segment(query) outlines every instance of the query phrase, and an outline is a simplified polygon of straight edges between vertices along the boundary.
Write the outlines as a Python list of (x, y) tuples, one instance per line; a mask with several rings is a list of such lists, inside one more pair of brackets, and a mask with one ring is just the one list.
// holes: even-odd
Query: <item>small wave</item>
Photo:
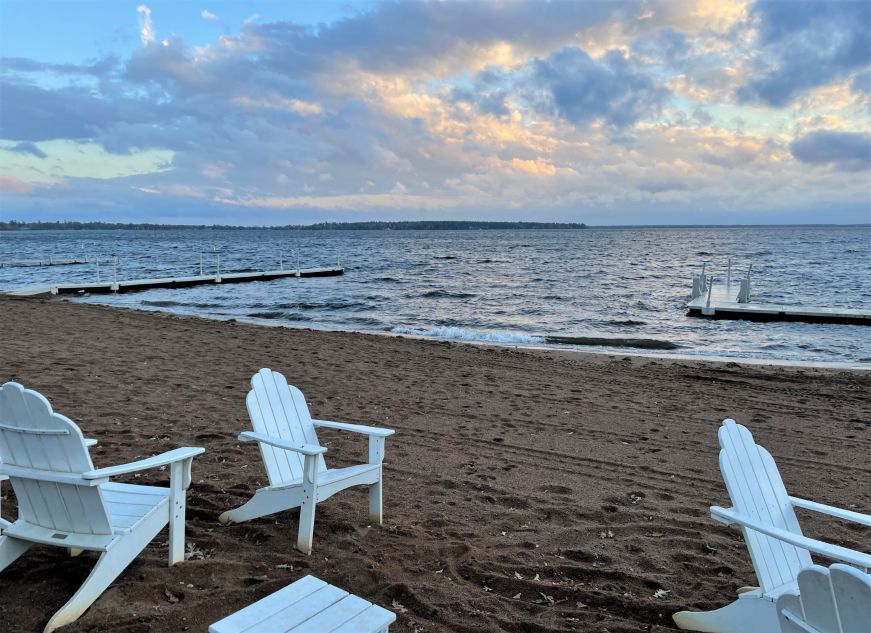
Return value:
[(313, 303), (299, 303), (296, 307), (301, 310), (343, 310), (353, 308), (366, 308), (371, 307), (366, 304), (361, 302), (346, 301), (333, 301), (335, 302)]
[(591, 346), (624, 347), (644, 349), (663, 350), (669, 350), (678, 349), (680, 346), (670, 341), (664, 341), (652, 339), (616, 338), (582, 337), (554, 336), (549, 336), (545, 338), (545, 342), (555, 344), (562, 344)]
[(505, 344), (541, 344), (545, 342), (544, 337), (509, 332), (475, 331), (453, 326), (443, 326), (426, 329), (411, 328), (402, 326), (391, 328), (391, 333), (403, 334), (453, 340), (487, 342)]
[(145, 306), (156, 307), (175, 307), (198, 308), (216, 308), (223, 307), (219, 304), (211, 303), (186, 303), (168, 300), (144, 300), (140, 303)]
[(472, 293), (454, 293), (442, 290), (434, 290), (422, 294), (420, 297), (427, 298), (450, 298), (463, 299), (474, 298), (476, 295)]
[(248, 314), (248, 317), (269, 320), (274, 320), (278, 319), (290, 321), (312, 321), (311, 317), (302, 314), (297, 312), (273, 311), (261, 311)]
[(646, 322), (638, 320), (627, 319), (625, 320), (606, 320), (601, 323), (608, 325), (629, 326), (636, 326), (645, 325)]
[(178, 307), (186, 305), (178, 302), (166, 300), (167, 301), (159, 300), (145, 300), (141, 302), (143, 306), (144, 305), (154, 307)]

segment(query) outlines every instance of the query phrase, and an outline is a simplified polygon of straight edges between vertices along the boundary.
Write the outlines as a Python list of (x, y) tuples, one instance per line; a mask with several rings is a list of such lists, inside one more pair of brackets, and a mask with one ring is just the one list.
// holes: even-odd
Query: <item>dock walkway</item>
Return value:
[(321, 277), (342, 275), (345, 268), (337, 267), (262, 271), (208, 275), (115, 281), (109, 282), (56, 284), (6, 291), (5, 294), (16, 296), (33, 296), (45, 294), (107, 294), (139, 291), (157, 288), (182, 288), (202, 285), (265, 281), (291, 277)]

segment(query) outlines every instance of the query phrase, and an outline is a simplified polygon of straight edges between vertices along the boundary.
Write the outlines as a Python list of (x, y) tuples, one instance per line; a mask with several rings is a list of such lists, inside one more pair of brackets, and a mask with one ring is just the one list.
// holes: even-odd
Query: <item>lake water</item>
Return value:
[[(346, 271), (342, 277), (301, 279), (79, 297), (75, 301), (300, 327), (404, 333), (460, 340), (475, 340), (509, 344), (541, 344), (547, 335), (655, 339), (680, 345), (679, 353), (794, 360), (871, 362), (871, 328), (862, 326), (705, 320), (685, 316), (692, 275), (707, 261), (708, 270), (724, 280), (728, 255), (733, 259), (733, 278), (743, 274), (753, 262), (753, 301), (871, 309), (871, 227), (781, 227), (777, 228), (712, 228), (592, 229), (573, 231), (332, 231), (252, 230), (30, 231), (0, 232), (0, 261), (12, 259), (118, 255), (118, 279), (197, 275), (202, 251), (206, 273), (214, 272), (219, 255), (222, 271), (278, 268), (280, 253), (287, 268), (295, 268), (298, 253), (302, 268), (335, 265), (338, 259)], [(0, 288), (6, 289), (78, 280), (96, 281), (92, 264), (33, 268), (0, 268)], [(101, 267), (102, 280), (111, 280), (112, 265)]]

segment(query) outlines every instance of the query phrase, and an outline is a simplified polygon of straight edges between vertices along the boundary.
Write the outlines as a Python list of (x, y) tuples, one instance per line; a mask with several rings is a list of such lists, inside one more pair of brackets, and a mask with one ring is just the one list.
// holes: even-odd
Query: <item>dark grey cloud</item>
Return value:
[(871, 3), (866, 0), (820, 1), (789, 2), (779, 0), (756, 2), (750, 14), (758, 22), (759, 46), (754, 78), (739, 90), (738, 97), (746, 101), (760, 101), (771, 106), (782, 107), (805, 91), (840, 80), (871, 64)]
[(157, 105), (121, 98), (111, 100), (103, 99), (87, 90), (70, 87), (52, 90), (30, 84), (1, 81), (0, 86), (0, 138), (15, 141), (34, 142), (57, 139), (85, 140), (100, 137), (115, 124), (123, 121), (149, 123), (165, 122), (166, 108)]
[(693, 52), (693, 47), (688, 37), (684, 34), (671, 27), (664, 27), (638, 37), (632, 44), (633, 55), (642, 55), (650, 58), (656, 62), (673, 66), (683, 63)]
[(851, 87), (854, 92), (861, 92), (867, 95), (871, 94), (871, 70), (868, 70), (856, 75), (851, 82)]
[(828, 131), (823, 130), (809, 133), (793, 141), (790, 145), (791, 152), (796, 159), (809, 165), (832, 165), (840, 169), (850, 171), (857, 171), (871, 168), (871, 134)]
[(600, 59), (594, 59), (581, 49), (574, 47), (564, 47), (546, 58), (535, 60), (532, 65), (531, 91), (529, 98), (537, 109), (551, 112), (579, 127), (584, 127), (596, 120), (602, 120), (618, 128), (627, 127), (643, 117), (659, 112), (669, 95), (668, 90), (661, 86), (649, 76), (637, 70), (620, 51), (610, 51)]
[(479, 0), (474, 2), (383, 2), (374, 11), (357, 15), (317, 29), (309, 28), (286, 22), (265, 24), (251, 23), (246, 28), (245, 35), (265, 44), (265, 48), (259, 55), (264, 62), (293, 76), (306, 71), (317, 72), (341, 62), (352, 63), (371, 71), (395, 72), (437, 62), (461, 47), (481, 48), (503, 42), (528, 50), (541, 51), (574, 39), (583, 29), (610, 21), (639, 15), (644, 4), (636, 0), (623, 0), (607, 2), (579, 2), (575, 0), (553, 0), (549, 2), (502, 2), (495, 0)]
[(21, 153), (30, 154), (38, 158), (45, 158), (47, 155), (34, 144), (30, 142), (21, 142), (8, 149), (11, 151)]
[(115, 56), (110, 55), (89, 63), (79, 64), (65, 63), (61, 64), (42, 62), (26, 58), (16, 57), (0, 57), (0, 70), (7, 75), (14, 73), (22, 74), (45, 73), (51, 73), (61, 75), (91, 75), (99, 77), (107, 75), (116, 70), (120, 60)]

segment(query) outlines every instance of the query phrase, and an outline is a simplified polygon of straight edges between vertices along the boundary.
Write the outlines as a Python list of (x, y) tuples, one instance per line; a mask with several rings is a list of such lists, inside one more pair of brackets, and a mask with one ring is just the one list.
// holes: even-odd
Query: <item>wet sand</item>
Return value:
[[(871, 373), (655, 360), (593, 354), (536, 352), (350, 333), (271, 328), (38, 299), (0, 299), (0, 383), (11, 379), (39, 391), (100, 444), (92, 452), (96, 467), (119, 464), (184, 445), (204, 446), (208, 452), (195, 460), (188, 502), (187, 536), (194, 558), (173, 568), (166, 567), (166, 532), (162, 533), (81, 618), (64, 632), (194, 632), (309, 573), (398, 612), (397, 633), (464, 632), (663, 631), (672, 629), (671, 614), (681, 609), (712, 609), (733, 600), (737, 588), (756, 581), (739, 532), (709, 519), (708, 505), (729, 503), (717, 466), (717, 428), (725, 416), (746, 424), (774, 455), (791, 494), (871, 513)], [(250, 428), (244, 402), (250, 376), (262, 366), (280, 370), (307, 395), (314, 417), (391, 427), (398, 432), (386, 442), (384, 526), (368, 526), (365, 489), (345, 491), (318, 506), (313, 555), (296, 552), (297, 509), (228, 528), (217, 524), (218, 514), (245, 501), (266, 480), (256, 446), (237, 442), (237, 432)], [(68, 558), (57, 548), (36, 547), (0, 574), (0, 631), (38, 631), (88, 575), (96, 555)], [(806, 533), (868, 552), (871, 531), (801, 513)], [(366, 458), (365, 438), (321, 431), (329, 465), (344, 465)], [(167, 485), (168, 473), (156, 470), (126, 481)], [(15, 518), (15, 497), (4, 483), (3, 517)]]

